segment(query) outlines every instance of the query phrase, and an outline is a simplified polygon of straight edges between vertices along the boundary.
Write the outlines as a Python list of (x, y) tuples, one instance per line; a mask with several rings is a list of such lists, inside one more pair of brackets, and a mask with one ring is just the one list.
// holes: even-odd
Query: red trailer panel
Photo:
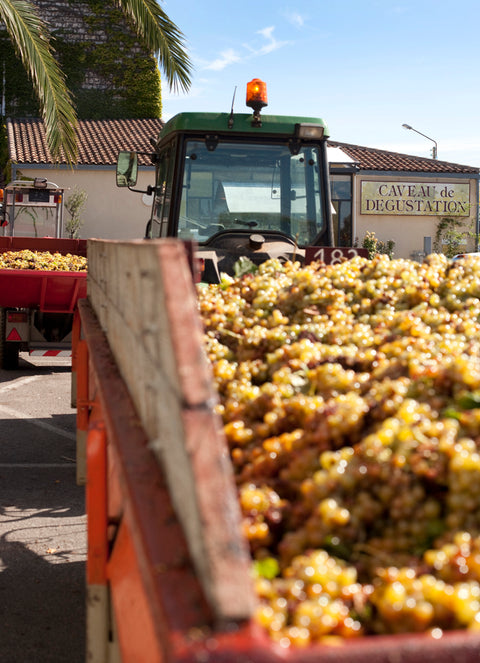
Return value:
[[(72, 313), (75, 308), (77, 300), (86, 296), (87, 289), (85, 272), (19, 270), (0, 269), (0, 307), (33, 308), (44, 312), (67, 313)], [(0, 252), (29, 250), (34, 251), (79, 255), (85, 257), (87, 250), (87, 240), (62, 238), (62, 239), (44, 237), (40, 238), (30, 237), (0, 237)]]
[(15, 237), (7, 236), (5, 237), (0, 237), (0, 252), (11, 251), (18, 251), (27, 249), (33, 251), (44, 251), (57, 252), (63, 254), (70, 253), (86, 257), (87, 247), (87, 240), (81, 239), (58, 238), (46, 237)]
[(45, 271), (0, 269), (0, 307), (33, 308), (44, 312), (73, 313), (78, 299), (86, 296), (87, 286), (87, 272)]

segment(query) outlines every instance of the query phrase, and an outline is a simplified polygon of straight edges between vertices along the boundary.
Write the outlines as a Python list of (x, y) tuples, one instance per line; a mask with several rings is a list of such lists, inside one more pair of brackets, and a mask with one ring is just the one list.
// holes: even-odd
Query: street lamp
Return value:
[(404, 123), (402, 126), (406, 129), (411, 130), (426, 138), (434, 143), (434, 147), (432, 149), (432, 155), (433, 159), (437, 159), (437, 142), (433, 139), (420, 132), (409, 125)]

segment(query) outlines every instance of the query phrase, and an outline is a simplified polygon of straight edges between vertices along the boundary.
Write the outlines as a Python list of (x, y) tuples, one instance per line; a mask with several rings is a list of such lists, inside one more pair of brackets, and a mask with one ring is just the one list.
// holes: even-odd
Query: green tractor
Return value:
[[(261, 115), (260, 110), (267, 105), (265, 84), (257, 78), (247, 85), (247, 106), (253, 109), (253, 114), (228, 113), (180, 113), (167, 122), (156, 140), (151, 141), (155, 150), (149, 155), (156, 168), (155, 185), (140, 193), (153, 194), (152, 212), (146, 230), (146, 238), (176, 237), (194, 242), (203, 267), (202, 280), (211, 283), (219, 282), (222, 273), (231, 274), (242, 259), (254, 264), (259, 264), (269, 258), (305, 260), (308, 247), (322, 247), (321, 257), (326, 263), (333, 243), (332, 211), (327, 154), (328, 129), (322, 119)], [(117, 184), (136, 191), (139, 152), (120, 152), (117, 165)], [(358, 253), (355, 249), (337, 247), (337, 259)]]

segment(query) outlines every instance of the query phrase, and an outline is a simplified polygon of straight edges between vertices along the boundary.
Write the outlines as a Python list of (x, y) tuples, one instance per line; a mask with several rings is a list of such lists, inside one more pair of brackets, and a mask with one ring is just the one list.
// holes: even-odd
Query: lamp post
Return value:
[(434, 147), (432, 149), (432, 155), (433, 159), (437, 159), (437, 142), (433, 139), (420, 132), (409, 125), (404, 123), (402, 126), (406, 129), (411, 130), (426, 138), (434, 143)]

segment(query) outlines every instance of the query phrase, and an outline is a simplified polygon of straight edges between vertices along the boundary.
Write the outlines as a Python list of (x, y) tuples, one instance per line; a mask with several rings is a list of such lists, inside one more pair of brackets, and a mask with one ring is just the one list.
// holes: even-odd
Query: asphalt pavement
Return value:
[(31, 358), (21, 354), (19, 369), (14, 371), (0, 370), (0, 663), (85, 663), (85, 587), (86, 525), (84, 487), (75, 485), (75, 411), (70, 404), (70, 359)]

